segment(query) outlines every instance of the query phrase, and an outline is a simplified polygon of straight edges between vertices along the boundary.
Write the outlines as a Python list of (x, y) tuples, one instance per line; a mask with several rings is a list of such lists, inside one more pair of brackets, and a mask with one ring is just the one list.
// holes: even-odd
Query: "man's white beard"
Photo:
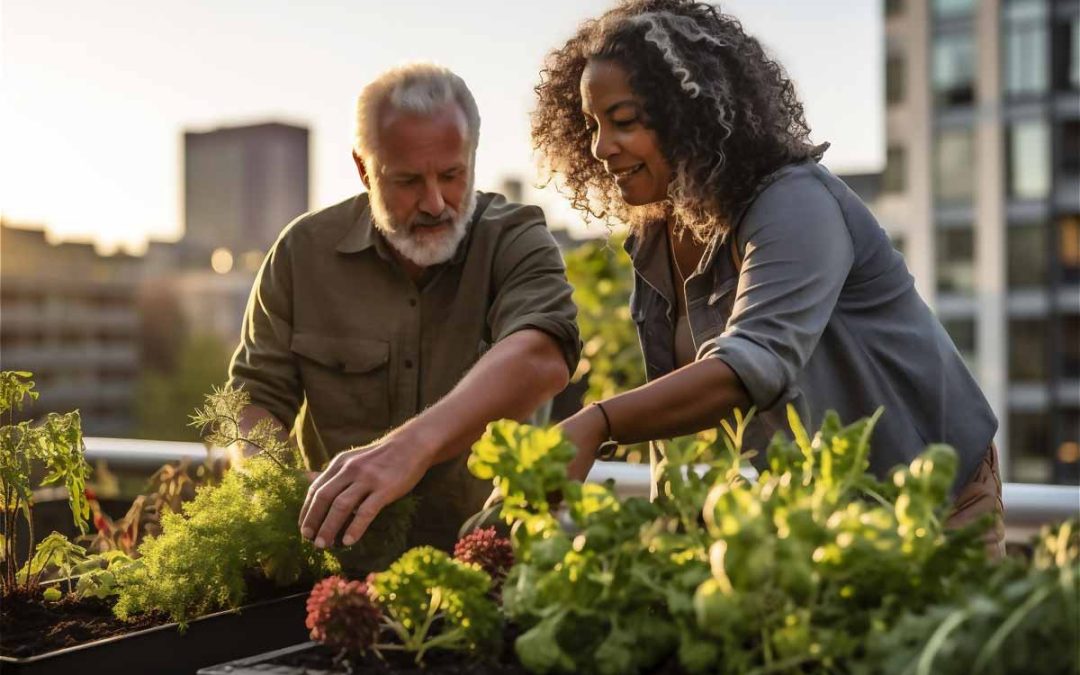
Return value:
[[(377, 184), (373, 184), (369, 196), (373, 222), (389, 243), (398, 253), (420, 267), (427, 267), (443, 263), (451, 258), (465, 235), (470, 221), (476, 208), (476, 195), (470, 178), (465, 202), (461, 213), (456, 213), (448, 205), (438, 218), (420, 216), (405, 224), (395, 222), (389, 212)], [(422, 231), (423, 226), (415, 223), (435, 220), (451, 220), (451, 226), (436, 234)]]

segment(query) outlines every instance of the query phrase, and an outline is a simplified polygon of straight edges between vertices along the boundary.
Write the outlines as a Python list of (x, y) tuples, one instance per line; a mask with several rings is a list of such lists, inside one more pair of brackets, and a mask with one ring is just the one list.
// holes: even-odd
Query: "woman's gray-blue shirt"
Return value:
[[(767, 177), (732, 229), (712, 242), (685, 288), (688, 312), (698, 359), (720, 358), (739, 376), (757, 410), (750, 446), (761, 450), (776, 430), (790, 434), (785, 406), (793, 404), (808, 428), (816, 428), (830, 408), (847, 424), (885, 408), (871, 440), (870, 470), (882, 478), (895, 464), (908, 463), (930, 443), (947, 443), (956, 449), (960, 460), (954, 492), (967, 482), (990, 445), (998, 425), (993, 412), (944, 328), (918, 294), (904, 261), (867, 207), (846, 185), (818, 163), (809, 161), (786, 167)], [(674, 294), (664, 228), (652, 227), (626, 241), (636, 272), (630, 311), (636, 323), (650, 381), (675, 369), (673, 336)]]

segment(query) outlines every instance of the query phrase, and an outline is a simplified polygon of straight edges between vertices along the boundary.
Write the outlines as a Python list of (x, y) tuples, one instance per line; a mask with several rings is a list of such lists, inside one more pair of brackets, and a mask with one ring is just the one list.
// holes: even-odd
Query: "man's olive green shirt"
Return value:
[[(581, 351), (576, 316), (562, 258), (539, 207), (509, 203), (499, 194), (478, 194), (477, 211), (451, 261), (429, 268), (420, 284), (414, 284), (394, 259), (387, 243), (372, 224), (368, 194), (360, 194), (336, 205), (301, 216), (283, 231), (259, 271), (245, 314), (241, 341), (230, 366), (231, 383), (248, 391), (252, 400), (295, 431), (309, 467), (320, 470), (335, 453), (369, 443), (432, 405), (449, 392), (492, 344), (521, 329), (539, 329), (557, 341), (572, 374)], [(429, 543), (445, 548), (452, 546), (461, 523), (480, 508), (492, 487), (467, 473), (467, 453), (432, 468), (413, 492), (421, 501), (410, 544)]]

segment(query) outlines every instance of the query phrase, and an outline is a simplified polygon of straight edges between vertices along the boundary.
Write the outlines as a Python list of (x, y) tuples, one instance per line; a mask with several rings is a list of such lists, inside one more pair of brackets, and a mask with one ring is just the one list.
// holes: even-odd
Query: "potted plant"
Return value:
[[(35, 581), (48, 571), (58, 580), (41, 591), (26, 594), (54, 630), (36, 632), (65, 635), (76, 644), (29, 655), (16, 630), (29, 628), (24, 614), (10, 612), (11, 605), (4, 603), (5, 630), (0, 661), (5, 673), (70, 673), (90, 662), (113, 673), (190, 673), (204, 665), (295, 642), (304, 637), (305, 592), (316, 579), (390, 550), (401, 550), (413, 506), (407, 499), (393, 505), (374, 523), (371, 535), (347, 550), (318, 551), (300, 537), (295, 523), (308, 485), (295, 450), (278, 440), (266, 424), (244, 434), (239, 431), (238, 414), (248, 401), (245, 392), (225, 388), (214, 392), (193, 418), (193, 424), (204, 429), (210, 442), (224, 445), (243, 440), (264, 450), (216, 484), (204, 486), (179, 511), (162, 514), (159, 534), (144, 539), (133, 557), (117, 550), (91, 555), (73, 544), (65, 548), (55, 543), (39, 551), (29, 568)], [(77, 477), (86, 473), (59, 473), (68, 482), (74, 511), (85, 519), (90, 509)], [(74, 460), (82, 444), (70, 442), (65, 466), (80, 466)], [(28, 377), (4, 380), (29, 393)], [(4, 456), (23, 460), (24, 441)], [(54, 429), (58, 424), (51, 416), (41, 428)], [(20, 434), (39, 428), (23, 422)], [(4, 439), (16, 436), (5, 426)]]
[[(681, 439), (670, 444), (659, 472), (662, 500), (617, 499), (611, 486), (567, 481), (565, 468), (575, 451), (557, 432), (499, 421), (474, 448), (469, 467), (478, 477), (493, 479), (504, 496), (501, 515), (511, 525), (513, 562), (501, 591), (500, 640), (487, 634), (493, 620), (478, 600), (482, 582), (470, 587), (441, 557), (425, 549), (410, 551), (381, 576), (317, 588), (310, 599), (308, 625), (316, 643), (204, 670), (204, 675), (243, 675), (271, 665), (283, 674), (315, 667), (336, 672), (376, 672), (385, 658), (393, 672), (409, 672), (422, 660), (430, 674), (468, 672), (607, 673), (1056, 673), (1077, 671), (1077, 622), (1080, 618), (1080, 541), (1074, 521), (1043, 532), (1034, 560), (1010, 559), (996, 565), (987, 560), (980, 539), (983, 525), (950, 532), (943, 525), (957, 460), (949, 447), (933, 445), (908, 466), (897, 467), (885, 482), (866, 473), (869, 442), (877, 416), (845, 426), (832, 414), (812, 436), (791, 412), (791, 438), (779, 434), (767, 448), (768, 469), (753, 483), (740, 474), (746, 418), (723, 424), (724, 435)], [(487, 636), (471, 644), (459, 641), (461, 620), (440, 615), (441, 587), (471, 588), (471, 600), (457, 605)], [(418, 595), (399, 580), (406, 571), (426, 590)], [(390, 660), (386, 655), (405, 652), (412, 660)], [(476, 578), (492, 577), (473, 563)], [(365, 630), (334, 630), (360, 624)]]

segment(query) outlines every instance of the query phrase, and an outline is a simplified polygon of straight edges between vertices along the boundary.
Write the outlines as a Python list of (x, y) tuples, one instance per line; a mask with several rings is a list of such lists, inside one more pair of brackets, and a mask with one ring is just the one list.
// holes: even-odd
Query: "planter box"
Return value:
[[(292, 654), (302, 652), (315, 648), (316, 643), (309, 641), (265, 653), (215, 665), (198, 670), (196, 675), (266, 675), (270, 666), (264, 665), (278, 658)], [(322, 675), (333, 671), (316, 670), (297, 668), (291, 668), (287, 666), (275, 665), (272, 671), (275, 675)]]
[(70, 675), (74, 673), (100, 672), (112, 675), (190, 675), (203, 667), (301, 642), (309, 638), (305, 626), (307, 591), (205, 616), (190, 622), (182, 634), (177, 624), (173, 623), (26, 658), (0, 657), (0, 671), (5, 675)]

